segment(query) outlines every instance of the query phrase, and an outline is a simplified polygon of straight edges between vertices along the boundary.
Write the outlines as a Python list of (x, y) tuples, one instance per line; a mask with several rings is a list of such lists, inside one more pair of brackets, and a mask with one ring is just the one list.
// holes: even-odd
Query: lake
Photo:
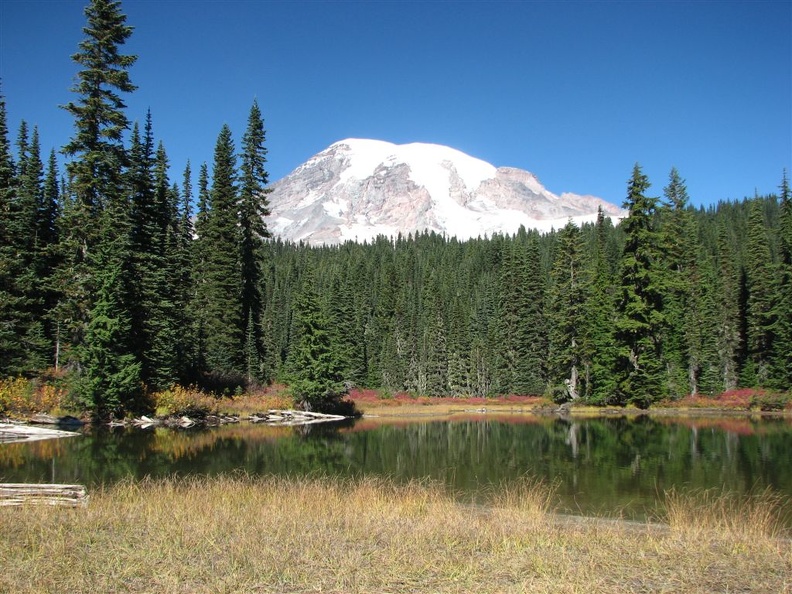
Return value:
[(445, 483), (465, 500), (473, 500), (484, 490), (532, 475), (556, 486), (560, 512), (643, 520), (657, 510), (664, 491), (671, 489), (719, 489), (740, 493), (769, 488), (792, 499), (792, 419), (737, 417), (674, 418), (659, 416), (604, 416), (577, 419), (488, 413), (456, 415), (440, 420), (419, 417), (363, 419), (343, 423), (291, 428), (242, 423), (207, 429), (88, 429), (78, 437), (34, 442), (0, 444), (0, 482), (40, 482), (81, 483), (91, 488), (131, 477), (182, 475), (211, 475), (241, 470), (251, 474), (304, 475), (314, 473), (343, 476), (380, 475), (400, 481), (429, 478)]

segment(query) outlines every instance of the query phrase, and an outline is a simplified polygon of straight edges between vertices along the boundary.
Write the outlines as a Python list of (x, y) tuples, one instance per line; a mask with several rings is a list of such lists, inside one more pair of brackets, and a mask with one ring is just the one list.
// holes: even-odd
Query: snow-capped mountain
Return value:
[(624, 214), (619, 208), (596, 197), (564, 193), (559, 196), (545, 189), (533, 174), (520, 169), (494, 166), (449, 147), (432, 144), (417, 143), (398, 145), (377, 140), (347, 139), (335, 143), (274, 184), (269, 198), (271, 214), (266, 221), (274, 235), (293, 241), (303, 241), (312, 245), (335, 244), (348, 240), (369, 241), (380, 235), (393, 236), (430, 230), (460, 239), (489, 236), (495, 233), (514, 234), (521, 226), (546, 231), (563, 227), (570, 218), (578, 223), (596, 220), (598, 206), (607, 216), (620, 217)]

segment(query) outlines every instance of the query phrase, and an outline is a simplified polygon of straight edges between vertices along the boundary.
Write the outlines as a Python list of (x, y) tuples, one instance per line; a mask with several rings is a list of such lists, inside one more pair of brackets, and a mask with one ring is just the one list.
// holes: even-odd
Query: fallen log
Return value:
[(339, 415), (288, 409), (290, 410), (270, 410), (265, 413), (256, 413), (252, 414), (247, 418), (254, 423), (265, 423), (269, 425), (275, 425), (292, 426), (345, 420), (347, 417)]
[(55, 484), (7, 483), (0, 483), (0, 506), (42, 505), (75, 507), (86, 506), (88, 502), (88, 496), (85, 486), (81, 485)]
[(26, 425), (0, 423), (0, 442), (34, 441), (53, 438), (68, 437), (80, 435), (79, 433)]

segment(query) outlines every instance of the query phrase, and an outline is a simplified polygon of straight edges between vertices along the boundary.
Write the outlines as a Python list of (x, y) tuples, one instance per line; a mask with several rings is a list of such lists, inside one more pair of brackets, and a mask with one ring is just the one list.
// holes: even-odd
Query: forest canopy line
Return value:
[(132, 31), (118, 1), (92, 0), (85, 10), (87, 23), (73, 61), (80, 67), (66, 110), (74, 119), (74, 133), (61, 149), (68, 162), (60, 173), (55, 149), (43, 158), (37, 128), (22, 122), (13, 146), (7, 126), (5, 98), (0, 94), (0, 377), (62, 375), (76, 404), (102, 418), (146, 409), (150, 394), (181, 383), (225, 394), (277, 380), (291, 384), (296, 401), (314, 409), (335, 403), (349, 385), (433, 395), (534, 394), (601, 405), (649, 406), (658, 400), (755, 386), (785, 391), (792, 385), (792, 201), (786, 171), (781, 174), (780, 193), (695, 209), (689, 205), (684, 179), (674, 168), (659, 197), (637, 163), (629, 177), (624, 205), (629, 214), (617, 227), (601, 214), (595, 224), (567, 226), (546, 234), (526, 231), (463, 242), (432, 233), (327, 247), (309, 247), (272, 238), (266, 226), (268, 183), (264, 119), (255, 100), (238, 147), (227, 125), (218, 134), (213, 163), (200, 165), (195, 189), (191, 166), (174, 179), (164, 144), (155, 138), (153, 114), (147, 113), (141, 125), (128, 119), (123, 96), (136, 90), (130, 74), (137, 57), (121, 52)]

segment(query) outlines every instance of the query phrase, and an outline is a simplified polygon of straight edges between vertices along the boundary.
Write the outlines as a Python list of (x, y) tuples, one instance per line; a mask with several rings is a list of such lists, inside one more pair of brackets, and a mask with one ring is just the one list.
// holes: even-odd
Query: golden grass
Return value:
[(671, 529), (649, 524), (637, 527), (613, 522), (561, 521), (552, 514), (552, 489), (531, 481), (491, 493), (490, 506), (471, 506), (459, 502), (444, 487), (426, 481), (401, 485), (387, 479), (276, 478), (233, 475), (224, 477), (127, 482), (92, 493), (88, 508), (69, 510), (36, 507), (0, 509), (0, 592), (157, 592), (180, 593), (225, 592), (391, 592), (498, 592), (579, 593), (620, 592), (792, 592), (792, 545), (762, 532), (747, 539), (735, 538), (732, 532), (685, 530), (682, 516), (674, 512)]
[(789, 501), (768, 488), (742, 495), (728, 493), (724, 494), (712, 489), (683, 492), (672, 490), (665, 493), (665, 518), (672, 530), (700, 538), (719, 537), (742, 543), (770, 538), (775, 539), (783, 537), (783, 528), (792, 514)]

